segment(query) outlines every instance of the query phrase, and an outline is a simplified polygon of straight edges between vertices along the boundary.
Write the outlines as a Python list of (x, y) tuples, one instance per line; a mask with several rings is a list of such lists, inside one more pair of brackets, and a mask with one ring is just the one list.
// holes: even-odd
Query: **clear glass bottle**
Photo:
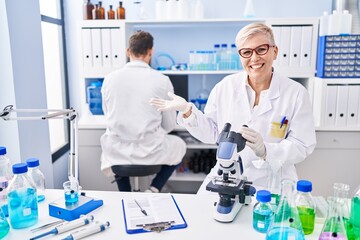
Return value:
[(83, 9), (83, 19), (85, 20), (89, 20), (93, 19), (92, 12), (94, 8), (94, 6), (91, 2), (91, 0), (86, 0), (88, 1), (84, 2)]
[(344, 184), (344, 190), (338, 200), (340, 201), (340, 204), (342, 208), (343, 218), (346, 233), (348, 240), (355, 240), (354, 229), (353, 231), (353, 226), (350, 221), (350, 213), (348, 203), (348, 198), (349, 194), (350, 186), (346, 184)]
[(26, 160), (26, 161), (28, 168), (28, 174), (33, 181), (36, 187), (37, 191), (37, 196), (38, 202), (45, 200), (45, 179), (44, 175), (39, 168), (40, 162), (39, 164), (39, 159), (35, 158), (30, 158)]
[(327, 217), (324, 224), (320, 235), (318, 240), (329, 240), (327, 239), (345, 240), (347, 239), (345, 226), (343, 219), (343, 209), (341, 205), (342, 203), (341, 199), (344, 195), (346, 191), (348, 191), (349, 186), (345, 184), (339, 183), (334, 183), (333, 187), (334, 191), (334, 196), (329, 202), (329, 207)]
[(9, 216), (10, 224), (13, 229), (17, 229), (29, 227), (37, 223), (38, 219), (38, 208), (36, 187), (26, 172), (28, 171), (26, 163), (17, 163), (12, 166), (12, 168), (14, 175), (13, 179), (10, 182), (8, 188), (8, 194)]
[(107, 16), (109, 20), (114, 19), (115, 19), (115, 11), (113, 9), (112, 5), (109, 5), (109, 9), (107, 13)]
[(7, 189), (10, 179), (11, 181), (12, 176), (10, 159), (6, 156), (7, 152), (6, 147), (0, 146), (0, 190), (1, 188), (0, 195), (0, 206), (5, 216), (8, 216), (8, 208), (7, 193)]
[(6, 218), (1, 208), (0, 209), (0, 239), (3, 239), (8, 233), (10, 229), (10, 227)]
[(352, 197), (351, 204), (351, 210), (350, 221), (353, 227), (355, 238), (356, 239), (360, 239), (360, 185), (356, 190), (354, 196)]
[(281, 196), (278, 207), (276, 209), (268, 230), (266, 236), (266, 240), (286, 240), (290, 239), (297, 240), (303, 240), (305, 239), (299, 215), (295, 204), (294, 197), (295, 182), (289, 179), (284, 179), (281, 183)]
[(253, 212), (253, 228), (257, 231), (262, 233), (266, 233), (269, 227), (273, 213), (272, 207), (270, 203), (271, 199), (271, 194), (269, 191), (265, 190), (261, 190), (257, 192), (256, 198), (258, 202), (254, 205)]
[(303, 230), (305, 235), (311, 234), (313, 232), (315, 224), (315, 204), (313, 198), (311, 194), (312, 188), (312, 184), (310, 181), (304, 180), (299, 180), (297, 183), (297, 193), (295, 199), (295, 203), (297, 207), (302, 225)]
[(117, 9), (117, 19), (125, 19), (125, 7), (124, 9), (123, 4), (121, 0), (119, 3), (119, 7)]

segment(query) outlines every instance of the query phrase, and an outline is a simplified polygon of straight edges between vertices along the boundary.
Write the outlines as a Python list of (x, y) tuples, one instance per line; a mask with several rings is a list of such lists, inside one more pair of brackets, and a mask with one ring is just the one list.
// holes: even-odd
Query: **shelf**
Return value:
[(170, 177), (169, 181), (201, 181), (201, 182), (206, 178), (206, 174), (204, 173), (198, 173), (188, 172), (184, 173), (176, 172)]
[(188, 70), (182, 71), (164, 70), (166, 71), (158, 71), (166, 75), (227, 75), (235, 73), (239, 71), (241, 70), (223, 70), (215, 71), (217, 70), (207, 71), (194, 71)]

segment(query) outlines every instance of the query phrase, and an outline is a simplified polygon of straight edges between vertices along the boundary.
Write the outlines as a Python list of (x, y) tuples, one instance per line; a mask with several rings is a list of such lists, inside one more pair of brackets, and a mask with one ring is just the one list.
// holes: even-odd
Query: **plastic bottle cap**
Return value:
[(39, 159), (35, 158), (30, 158), (26, 160), (27, 166), (30, 167), (35, 167), (39, 166)]
[(18, 164), (14, 164), (12, 167), (13, 173), (16, 174), (26, 173), (28, 171), (27, 164), (25, 163), (17, 163)]
[(0, 146), (0, 155), (4, 155), (8, 152), (6, 152), (6, 147)]
[(236, 45), (235, 44), (231, 44), (231, 48), (236, 48)]
[(312, 190), (312, 183), (310, 181), (304, 180), (299, 180), (297, 183), (297, 190), (303, 192), (311, 192)]
[(227, 44), (221, 44), (221, 47), (227, 47)]
[(220, 48), (220, 44), (214, 44), (214, 48)]
[(265, 190), (261, 190), (257, 192), (256, 199), (261, 202), (270, 202), (271, 200), (271, 193), (269, 191)]

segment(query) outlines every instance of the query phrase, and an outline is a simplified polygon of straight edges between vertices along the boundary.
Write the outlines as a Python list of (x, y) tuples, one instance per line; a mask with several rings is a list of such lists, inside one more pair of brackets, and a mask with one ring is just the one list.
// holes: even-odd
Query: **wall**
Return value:
[[(41, 20), (38, 0), (6, 0), (1, 2), (1, 12), (7, 14), (1, 14), (2, 19), (1, 24), (3, 28), (1, 28), (2, 38), (5, 41), (0, 44), (2, 49), (0, 58), (5, 68), (4, 72), (1, 77), (1, 91), (8, 92), (3, 96), (8, 96), (8, 99), (1, 98), (1, 107), (6, 105), (13, 104), (16, 109), (47, 109), (43, 56), (41, 30)], [(53, 169), (50, 148), (48, 125), (48, 121), (29, 121), (5, 122), (1, 120), (1, 128), (0, 145), (9, 146), (9, 155), (13, 163), (19, 162), (23, 162), (30, 157), (36, 157), (40, 159), (40, 167), (44, 174), (46, 179), (46, 184), (48, 188), (53, 188)]]

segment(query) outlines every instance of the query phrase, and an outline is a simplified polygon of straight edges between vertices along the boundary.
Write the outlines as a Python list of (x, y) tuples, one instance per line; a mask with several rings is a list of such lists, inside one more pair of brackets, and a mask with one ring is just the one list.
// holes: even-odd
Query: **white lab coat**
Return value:
[[(261, 98), (259, 105), (252, 110), (249, 101), (246, 88), (247, 78), (247, 72), (240, 72), (226, 77), (214, 87), (209, 96), (207, 104), (204, 110), (204, 114), (193, 106), (193, 113), (186, 119), (179, 115), (177, 120), (180, 125), (185, 127), (192, 135), (201, 141), (207, 143), (215, 143), (226, 122), (232, 125), (231, 131), (239, 132), (240, 128), (245, 125), (259, 132), (263, 138), (266, 148), (266, 161), (258, 158), (252, 150), (252, 149), (246, 146), (244, 150), (239, 153), (242, 159), (244, 167), (244, 174), (254, 185), (258, 189), (275, 189), (279, 191), (280, 179), (287, 178), (297, 181), (295, 164), (299, 163), (312, 153), (316, 144), (316, 140), (312, 108), (309, 95), (306, 89), (300, 84), (275, 72), (268, 90)], [(273, 122), (280, 122), (285, 115), (288, 122), (286, 132), (284, 138), (272, 137), (268, 134)], [(215, 166), (202, 185), (202, 190), (214, 174), (216, 174), (217, 166)]]
[(105, 133), (101, 138), (102, 153), (101, 158), (101, 170), (108, 176), (112, 176), (111, 166), (116, 165), (134, 164), (149, 165), (175, 165), (181, 162), (186, 150), (186, 144), (181, 138), (166, 134), (174, 129), (176, 122), (176, 111), (165, 112), (161, 112), (149, 104), (150, 98), (160, 98), (164, 99), (168, 98), (167, 92), (173, 92), (173, 86), (168, 77), (150, 68), (150, 66), (144, 62), (140, 61), (133, 61), (126, 64), (123, 68), (112, 73), (105, 77), (101, 92), (102, 92), (103, 108), (107, 123), (107, 129)]

